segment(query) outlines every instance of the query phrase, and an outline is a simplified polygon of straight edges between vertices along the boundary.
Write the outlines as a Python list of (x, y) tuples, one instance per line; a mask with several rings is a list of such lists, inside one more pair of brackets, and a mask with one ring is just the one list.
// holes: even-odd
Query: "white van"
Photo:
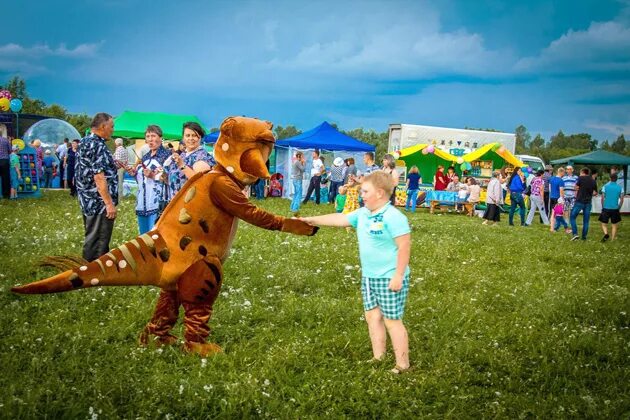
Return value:
[(538, 171), (539, 170), (544, 170), (545, 165), (544, 161), (540, 158), (535, 156), (527, 155), (516, 155), (516, 157), (528, 166), (532, 168), (534, 172)]

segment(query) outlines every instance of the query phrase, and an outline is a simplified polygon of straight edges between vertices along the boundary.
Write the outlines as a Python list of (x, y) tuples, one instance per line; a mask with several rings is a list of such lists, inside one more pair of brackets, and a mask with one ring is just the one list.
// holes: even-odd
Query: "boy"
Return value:
[(361, 186), (361, 195), (365, 206), (347, 214), (330, 214), (319, 216), (299, 218), (308, 223), (321, 226), (355, 227), (357, 231), (362, 272), (361, 286), (366, 320), (371, 341), (374, 361), (382, 361), (386, 350), (386, 330), (389, 334), (395, 354), (396, 366), (390, 371), (397, 374), (409, 369), (408, 335), (402, 320), (409, 284), (410, 228), (406, 217), (390, 203), (389, 199), (393, 191), (393, 187), (390, 175), (380, 170), (366, 176)]
[[(601, 199), (602, 205), (602, 211), (599, 217), (604, 235), (602, 239), (602, 243), (609, 239), (614, 240), (616, 236), (618, 224), (621, 221), (620, 212), (623, 202), (623, 192), (620, 186), (616, 183), (617, 179), (617, 174), (613, 172), (610, 176), (610, 182), (603, 186)], [(608, 226), (609, 219), (612, 224), (612, 230), (610, 237), (608, 233)]]

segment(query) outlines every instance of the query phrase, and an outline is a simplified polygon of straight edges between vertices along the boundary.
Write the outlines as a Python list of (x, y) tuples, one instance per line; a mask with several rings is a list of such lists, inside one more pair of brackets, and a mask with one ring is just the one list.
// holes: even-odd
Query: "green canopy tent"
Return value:
[(200, 120), (195, 115), (181, 115), (161, 113), (149, 113), (141, 112), (125, 111), (114, 119), (114, 128), (113, 137), (122, 137), (134, 139), (144, 139), (146, 129), (148, 125), (159, 125), (163, 132), (163, 138), (166, 140), (179, 140), (182, 136), (182, 127), (185, 122), (196, 122), (203, 126)]
[(630, 157), (615, 153), (603, 150), (597, 150), (592, 152), (551, 161), (551, 163), (555, 165), (562, 164), (568, 164), (572, 165), (576, 164), (589, 165), (614, 165), (623, 167), (623, 172), (624, 176), (623, 183), (623, 188), (626, 193), (628, 192), (628, 167), (630, 164)]

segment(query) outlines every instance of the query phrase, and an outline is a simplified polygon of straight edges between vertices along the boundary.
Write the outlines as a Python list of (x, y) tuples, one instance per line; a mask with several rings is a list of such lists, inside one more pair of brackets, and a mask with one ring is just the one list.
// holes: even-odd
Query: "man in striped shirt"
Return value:
[(122, 138), (117, 138), (115, 141), (116, 148), (114, 154), (114, 159), (119, 165), (117, 172), (118, 178), (118, 192), (119, 202), (123, 196), (123, 179), (126, 167), (129, 163), (129, 159), (128, 151), (124, 147), (124, 143)]
[(564, 215), (565, 219), (569, 219), (569, 216), (573, 207), (575, 203), (576, 197), (576, 184), (578, 179), (578, 175), (574, 175), (574, 168), (570, 165), (566, 165), (566, 172), (562, 179), (564, 183)]

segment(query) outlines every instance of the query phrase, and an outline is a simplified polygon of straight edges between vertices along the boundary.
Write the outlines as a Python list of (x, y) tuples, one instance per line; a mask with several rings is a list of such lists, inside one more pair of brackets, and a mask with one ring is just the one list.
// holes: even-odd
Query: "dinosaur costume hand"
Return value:
[(283, 222), (281, 230), (283, 232), (291, 233), (299, 235), (312, 236), (316, 234), (320, 227), (313, 226), (309, 224), (298, 219), (286, 218)]

